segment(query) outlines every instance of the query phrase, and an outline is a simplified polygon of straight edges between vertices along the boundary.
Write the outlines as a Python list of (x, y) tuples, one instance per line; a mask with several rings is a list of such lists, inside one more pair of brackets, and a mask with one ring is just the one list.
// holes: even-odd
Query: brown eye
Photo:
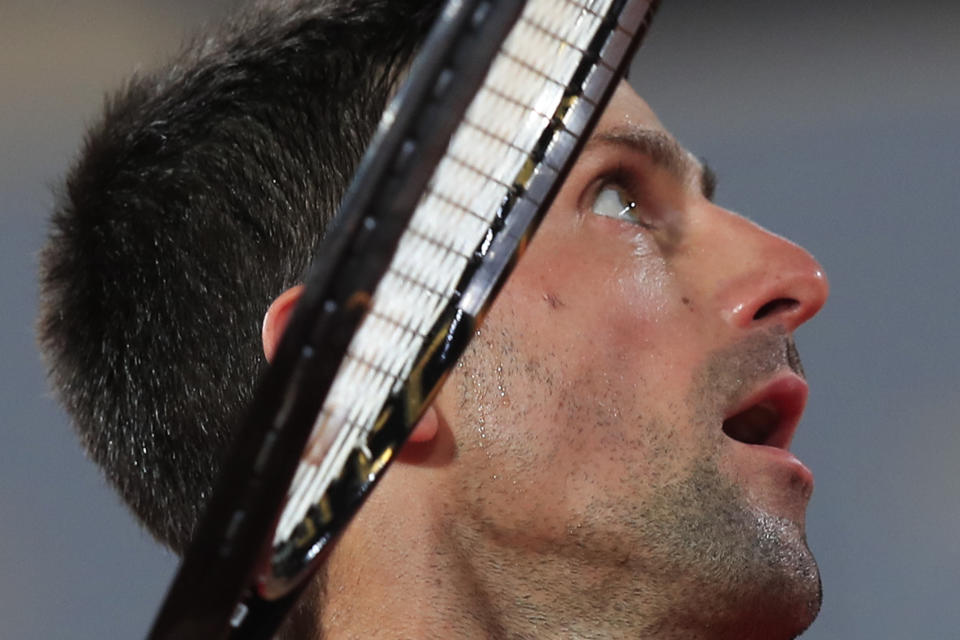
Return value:
[(636, 204), (623, 189), (611, 183), (599, 189), (595, 196), (591, 210), (595, 214), (616, 219), (626, 220), (645, 227), (651, 226), (639, 217)]

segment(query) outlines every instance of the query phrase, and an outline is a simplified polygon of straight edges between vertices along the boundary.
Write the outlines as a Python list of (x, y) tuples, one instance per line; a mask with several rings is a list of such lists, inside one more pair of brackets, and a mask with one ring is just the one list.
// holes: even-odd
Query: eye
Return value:
[(597, 192), (592, 205), (592, 212), (599, 215), (616, 219), (626, 220), (646, 228), (652, 228), (651, 224), (640, 217), (636, 202), (630, 198), (624, 189), (614, 184), (609, 184), (600, 188)]

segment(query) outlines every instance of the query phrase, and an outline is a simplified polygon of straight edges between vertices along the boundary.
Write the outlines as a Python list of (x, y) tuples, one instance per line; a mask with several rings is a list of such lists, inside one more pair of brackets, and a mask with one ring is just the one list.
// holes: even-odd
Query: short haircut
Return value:
[(437, 12), (438, 0), (275, 0), (242, 12), (211, 37), (198, 38), (161, 70), (137, 76), (107, 101), (102, 119), (93, 126), (57, 200), (48, 242), (41, 255), (41, 303), (38, 332), (53, 384), (91, 456), (146, 527), (162, 542), (180, 554), (188, 544), (232, 436), (265, 366), (260, 343), (260, 324), (271, 299), (301, 279), (390, 96)]

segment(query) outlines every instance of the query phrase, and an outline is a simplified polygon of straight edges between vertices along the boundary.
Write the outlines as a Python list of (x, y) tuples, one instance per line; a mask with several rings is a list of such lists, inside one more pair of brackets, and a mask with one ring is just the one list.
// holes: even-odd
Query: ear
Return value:
[(425, 411), (417, 423), (408, 437), (408, 442), (417, 443), (429, 442), (435, 438), (437, 434), (439, 425), (439, 418), (436, 409), (431, 405)]
[[(278, 345), (291, 314), (303, 293), (303, 285), (298, 285), (284, 292), (272, 302), (265, 315), (262, 327), (262, 341), (264, 353), (268, 361), (272, 361)], [(409, 436), (407, 442), (418, 443), (424, 443), (432, 440), (436, 437), (439, 426), (439, 419), (436, 409), (431, 405), (425, 411)]]
[(413, 429), (399, 452), (397, 462), (407, 465), (433, 467), (442, 466), (450, 463), (454, 459), (456, 449), (450, 427), (445, 422), (440, 410), (431, 405), (425, 411)]
[(262, 327), (262, 341), (264, 353), (268, 361), (272, 361), (281, 337), (286, 327), (292, 312), (300, 298), (303, 290), (303, 285), (297, 285), (280, 294), (271, 304), (264, 317)]

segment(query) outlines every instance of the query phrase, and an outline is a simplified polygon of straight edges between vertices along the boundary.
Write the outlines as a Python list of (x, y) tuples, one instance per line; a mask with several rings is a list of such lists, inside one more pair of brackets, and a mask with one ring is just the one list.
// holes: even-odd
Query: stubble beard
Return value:
[(645, 633), (652, 637), (690, 637), (771, 640), (794, 638), (807, 628), (819, 610), (821, 593), (818, 569), (806, 542), (802, 524), (770, 514), (750, 504), (743, 491), (721, 474), (714, 459), (698, 459), (683, 478), (657, 492), (653, 499), (632, 512), (623, 509), (619, 515), (634, 526), (636, 545), (642, 550), (631, 568), (638, 579), (650, 585)]
[[(462, 526), (453, 527), (465, 536), (457, 553), (467, 557), (480, 590), (487, 591), (487, 614), (500, 617), (495, 628), (527, 629), (525, 636), (712, 638), (779, 640), (797, 637), (811, 623), (820, 607), (821, 591), (817, 566), (806, 543), (803, 523), (776, 516), (751, 503), (744, 491), (720, 471), (718, 449), (709, 443), (681, 471), (652, 490), (647, 477), (625, 473), (624, 483), (636, 485), (617, 495), (648, 496), (637, 501), (598, 495), (579, 513), (573, 514), (564, 536), (546, 543), (522, 539), (524, 535), (485, 521), (484, 529), (467, 532)], [(732, 388), (759, 378), (784, 365), (797, 369), (800, 363), (789, 339), (775, 330), (713, 355), (692, 382), (687, 407), (693, 407), (692, 419), (723, 438), (715, 423), (719, 404), (727, 402)], [(476, 386), (479, 369), (496, 370), (501, 394), (511, 375), (530, 375), (531, 363), (511, 362), (502, 355), (513, 350), (501, 344), (495, 351), (472, 357), (473, 382)], [(671, 428), (650, 418), (635, 428), (656, 432)]]
[[(679, 481), (663, 488), (647, 504), (641, 505), (634, 517), (643, 522), (638, 543), (652, 550), (648, 557), (666, 561), (652, 563), (645, 568), (665, 583), (674, 585), (674, 603), (690, 603), (685, 613), (676, 612), (668, 618), (690, 620), (711, 631), (706, 637), (745, 640), (795, 638), (810, 625), (821, 608), (822, 592), (819, 571), (806, 540), (805, 521), (775, 515), (750, 499), (743, 487), (721, 470), (719, 450), (708, 445)], [(780, 329), (774, 328), (712, 353), (693, 377), (686, 404), (692, 408), (696, 430), (722, 442), (724, 438), (717, 429), (731, 398), (787, 368), (802, 377), (804, 373), (793, 338)]]

